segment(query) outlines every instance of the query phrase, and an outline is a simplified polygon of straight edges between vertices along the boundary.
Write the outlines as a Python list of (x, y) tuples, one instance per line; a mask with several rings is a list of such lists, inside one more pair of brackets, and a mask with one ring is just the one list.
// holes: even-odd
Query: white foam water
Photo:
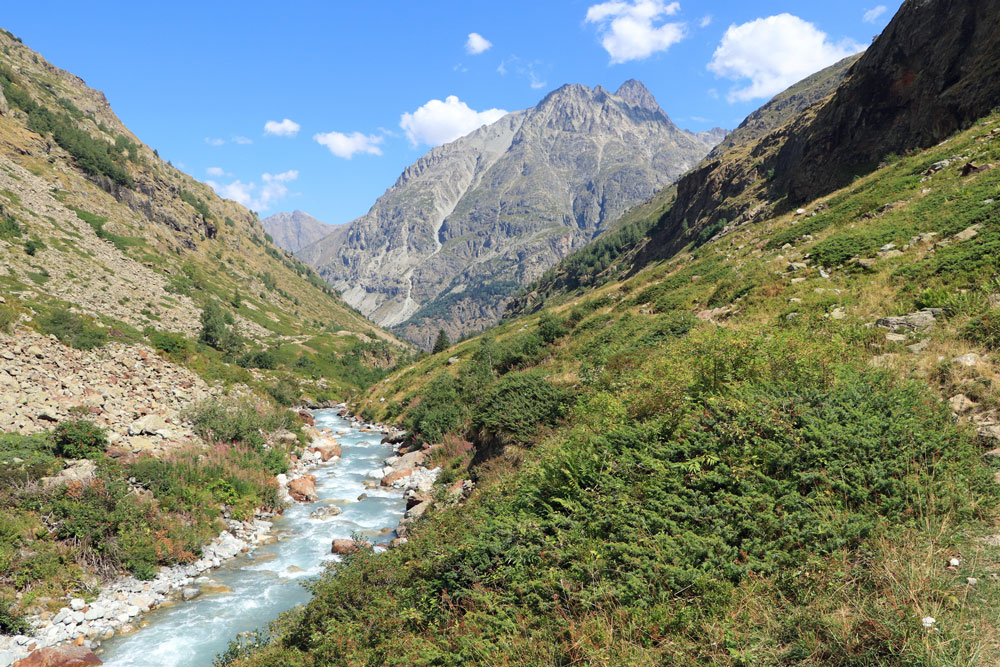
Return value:
[[(376, 544), (388, 542), (406, 507), (401, 494), (364, 488), (365, 475), (393, 453), (391, 445), (380, 444), (381, 434), (361, 432), (331, 410), (315, 411), (316, 428), (330, 428), (342, 446), (342, 458), (334, 463), (321, 465), (310, 472), (316, 476), (319, 502), (295, 504), (274, 520), (273, 532), (280, 540), (234, 559), (206, 575), (219, 584), (229, 587), (232, 592), (203, 594), (198, 598), (152, 611), (142, 618), (150, 625), (129, 635), (117, 636), (103, 643), (101, 658), (108, 667), (199, 667), (211, 665), (213, 657), (225, 650), (236, 634), (262, 627), (287, 610), (308, 601), (310, 594), (302, 582), (322, 573), (327, 563), (338, 558), (330, 554), (331, 540), (359, 533)], [(326, 519), (312, 519), (309, 514), (330, 501), (343, 508), (342, 514)], [(356, 500), (364, 492), (368, 498)]]

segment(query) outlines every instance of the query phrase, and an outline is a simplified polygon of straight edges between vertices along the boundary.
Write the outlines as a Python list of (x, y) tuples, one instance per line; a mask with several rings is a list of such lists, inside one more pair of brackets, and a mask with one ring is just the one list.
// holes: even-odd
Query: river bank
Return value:
[[(95, 599), (73, 598), (59, 611), (44, 613), (30, 620), (35, 628), (34, 636), (0, 637), (0, 666), (8, 665), (37, 649), (71, 643), (99, 651), (102, 643), (120, 636), (126, 636), (149, 624), (145, 617), (150, 611), (171, 606), (182, 608), (204, 593), (209, 594), (224, 593), (227, 586), (216, 581), (212, 571), (226, 566), (239, 556), (252, 557), (259, 547), (273, 543), (279, 538), (271, 532), (276, 520), (287, 525), (287, 520), (260, 512), (250, 521), (238, 521), (226, 518), (226, 529), (203, 548), (201, 558), (194, 562), (161, 569), (154, 580), (142, 581), (130, 576), (119, 577), (104, 585)], [(314, 484), (318, 469), (333, 467), (341, 458), (341, 445), (335, 437), (356, 432), (367, 444), (380, 443), (384, 433), (374, 425), (341, 419), (335, 409), (315, 412), (326, 416), (310, 432), (312, 443), (286, 474), (277, 476), (276, 480), (283, 492), (290, 511), (301, 505), (293, 498), (296, 481)], [(328, 517), (337, 515), (328, 511)]]

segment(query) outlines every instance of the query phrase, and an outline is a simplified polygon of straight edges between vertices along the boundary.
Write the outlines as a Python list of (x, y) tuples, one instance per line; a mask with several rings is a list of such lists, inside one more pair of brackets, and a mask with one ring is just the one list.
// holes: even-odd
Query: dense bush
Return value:
[(14, 433), (2, 433), (0, 437), (0, 490), (53, 474), (62, 467), (62, 462), (55, 457), (54, 446), (50, 434), (44, 433), (25, 435)]
[(228, 443), (243, 443), (257, 450), (262, 450), (265, 443), (264, 434), (282, 429), (295, 431), (301, 428), (301, 421), (293, 412), (280, 410), (266, 410), (244, 401), (227, 404), (214, 399), (202, 403), (193, 410), (189, 416), (195, 426), (195, 431), (205, 439)]
[(155, 349), (165, 352), (170, 355), (185, 356), (191, 351), (191, 341), (185, 336), (179, 333), (159, 331), (152, 331), (149, 336), (150, 342)]
[(271, 384), (266, 387), (267, 392), (280, 406), (290, 407), (296, 404), (301, 398), (301, 391), (297, 383), (290, 379), (285, 378), (275, 383)]
[(67, 458), (83, 458), (92, 457), (103, 453), (108, 444), (107, 434), (104, 429), (98, 427), (90, 420), (81, 420), (61, 421), (53, 431), (52, 437), (56, 453)]
[(273, 370), (277, 368), (278, 364), (277, 358), (272, 350), (257, 350), (244, 355), (237, 360), (238, 365), (245, 368), (251, 368)]
[(12, 602), (8, 599), (0, 598), (0, 635), (31, 635), (32, 627), (24, 615), (15, 609)]
[(963, 336), (968, 340), (993, 351), (1000, 351), (1000, 309), (994, 309), (975, 318), (966, 325), (962, 332)]
[(505, 375), (491, 387), (472, 415), (472, 425), (481, 440), (494, 441), (506, 444), (526, 444), (536, 433), (539, 425), (552, 425), (558, 420), (570, 395), (566, 390), (553, 386), (539, 371), (529, 371)]
[(10, 239), (19, 237), (23, 234), (23, 230), (20, 224), (14, 216), (9, 214), (3, 215), (1, 210), (0, 212), (0, 238), (5, 239)]
[(538, 325), (538, 332), (542, 339), (547, 344), (551, 344), (568, 333), (568, 329), (565, 323), (557, 317), (549, 313), (545, 313), (539, 320)]
[(104, 329), (92, 324), (90, 320), (84, 318), (64, 308), (55, 307), (42, 314), (36, 321), (42, 333), (56, 336), (63, 343), (82, 350), (88, 350), (104, 345), (107, 341), (107, 333)]
[(420, 401), (408, 411), (404, 422), (407, 428), (419, 442), (439, 442), (444, 434), (457, 427), (462, 417), (462, 410), (454, 380), (447, 373), (441, 373), (429, 384)]
[(243, 346), (243, 341), (236, 328), (234, 319), (231, 313), (224, 311), (215, 299), (208, 299), (205, 304), (201, 316), (201, 322), (202, 328), (199, 335), (199, 342), (228, 354), (236, 354)]

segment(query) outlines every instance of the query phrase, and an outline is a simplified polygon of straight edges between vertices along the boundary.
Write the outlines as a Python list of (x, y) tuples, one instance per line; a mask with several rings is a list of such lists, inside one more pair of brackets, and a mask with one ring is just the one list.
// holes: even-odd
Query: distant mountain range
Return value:
[(427, 348), (440, 328), (454, 339), (496, 323), (510, 298), (567, 254), (591, 241), (634, 205), (643, 202), (697, 164), (727, 133), (720, 129), (698, 134), (679, 129), (668, 117), (642, 83), (630, 79), (613, 94), (598, 86), (566, 85), (548, 94), (536, 107), (512, 113), (456, 141), (434, 149), (404, 171), (395, 184), (343, 233), (327, 236), (296, 252), (299, 258), (311, 265), (364, 315)]
[(274, 243), (283, 249), (293, 253), (332, 234), (341, 235), (346, 229), (346, 225), (332, 225), (320, 221), (310, 215), (298, 210), (291, 212), (283, 212), (277, 213), (261, 220), (264, 229), (273, 239)]

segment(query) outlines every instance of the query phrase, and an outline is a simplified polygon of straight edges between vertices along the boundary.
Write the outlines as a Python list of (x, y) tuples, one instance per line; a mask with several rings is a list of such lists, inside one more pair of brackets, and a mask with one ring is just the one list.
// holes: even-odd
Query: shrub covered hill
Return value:
[[(643, 233), (620, 248), (601, 279), (536, 295), (537, 305), (484, 333), (382, 379), (356, 408), (364, 415), (403, 424), (444, 471), (432, 504), (398, 547), (381, 554), (362, 549), (313, 585), (314, 600), (227, 653), (225, 662), (243, 665), (1000, 665), (1000, 536), (996, 527), (1000, 446), (1000, 168), (1000, 113), (995, 112), (999, 1), (908, 0), (885, 32), (829, 93), (763, 133), (750, 133), (710, 158), (697, 180), (681, 180), (676, 201), (651, 214)], [(668, 234), (678, 204), (698, 215)], [(817, 174), (808, 194), (797, 185), (793, 168)], [(707, 233), (721, 209), (729, 222)], [(818, 126), (819, 119), (864, 127)]]
[[(97, 582), (95, 575), (129, 570), (147, 577), (157, 565), (195, 559), (203, 543), (220, 532), (222, 505), (231, 517), (252, 518), (255, 508), (276, 508), (274, 478), (298, 444), (301, 422), (285, 408), (301, 400), (342, 400), (381, 377), (411, 350), (349, 308), (312, 270), (272, 244), (255, 215), (174, 168), (131, 133), (113, 113), (105, 97), (78, 78), (53, 66), (4, 30), (0, 40), (0, 634), (12, 631), (16, 612), (59, 608), (64, 592), (82, 593)], [(207, 440), (219, 446), (211, 459), (200, 456)], [(163, 457), (162, 464), (149, 463), (149, 453)], [(262, 431), (275, 446), (265, 451)]]

